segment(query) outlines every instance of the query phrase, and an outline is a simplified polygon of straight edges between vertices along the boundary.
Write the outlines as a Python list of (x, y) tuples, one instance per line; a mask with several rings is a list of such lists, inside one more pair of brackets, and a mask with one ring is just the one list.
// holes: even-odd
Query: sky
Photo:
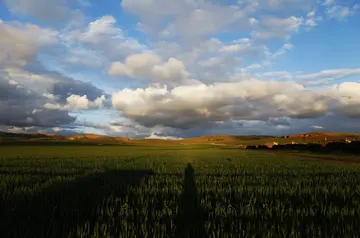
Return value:
[(35, 132), (68, 134), (81, 133), (93, 133), (114, 136), (173, 139), (220, 134), (243, 135), (284, 135), (314, 131), (360, 132), (360, 0), (354, 0), (121, 0), (90, 1), (86, 0), (0, 0), (0, 130), (14, 132)]

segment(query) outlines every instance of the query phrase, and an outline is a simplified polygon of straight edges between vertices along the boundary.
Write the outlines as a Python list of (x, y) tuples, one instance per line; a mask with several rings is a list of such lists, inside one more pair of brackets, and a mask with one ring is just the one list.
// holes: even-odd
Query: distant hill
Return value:
[(322, 132), (314, 132), (277, 137), (273, 136), (255, 136), (257, 135), (247, 136), (221, 135), (202, 136), (194, 138), (187, 138), (180, 140), (150, 139), (140, 139), (108, 136), (93, 134), (80, 134), (68, 136), (54, 134), (32, 133), (20, 133), (0, 132), (0, 144), (26, 144), (31, 142), (31, 144), (60, 144), (64, 143), (69, 144), (78, 144), (115, 145), (119, 144), (134, 145), (176, 145), (199, 144), (207, 144), (219, 146), (233, 146), (256, 145), (264, 145), (267, 143), (273, 143), (275, 142), (280, 144), (299, 143), (327, 143), (333, 141), (343, 141), (346, 139), (355, 140), (360, 139), (360, 134), (354, 133)]
[(354, 133), (336, 132), (309, 132), (311, 133), (306, 133), (300, 134), (290, 135), (290, 137), (321, 137), (319, 136), (325, 137), (323, 136), (332, 137), (356, 137), (360, 136), (360, 133)]

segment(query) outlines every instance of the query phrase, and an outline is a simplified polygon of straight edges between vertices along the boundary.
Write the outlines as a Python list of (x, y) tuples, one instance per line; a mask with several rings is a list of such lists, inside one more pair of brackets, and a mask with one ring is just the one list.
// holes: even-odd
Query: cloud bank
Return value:
[[(340, 32), (345, 23), (353, 24), (360, 8), (356, 1), (316, 0), (254, 0), (230, 1), (167, 0), (145, 1), (136, 0), (110, 1), (108, 6), (81, 0), (72, 1), (64, 0), (5, 0), (0, 6), (8, 14), (0, 21), (0, 128), (11, 131), (88, 132), (124, 136), (171, 139), (213, 134), (282, 134), (302, 132), (313, 130), (360, 131), (357, 121), (360, 117), (360, 68), (352, 63), (358, 60), (350, 51), (343, 51), (344, 58), (319, 57), (322, 48), (332, 49), (332, 44), (339, 44), (339, 37), (331, 40), (321, 39), (321, 47), (310, 46), (325, 29), (334, 26), (334, 34)], [(356, 32), (352, 32), (342, 40), (356, 39)], [(312, 57), (322, 60), (313, 65)]]

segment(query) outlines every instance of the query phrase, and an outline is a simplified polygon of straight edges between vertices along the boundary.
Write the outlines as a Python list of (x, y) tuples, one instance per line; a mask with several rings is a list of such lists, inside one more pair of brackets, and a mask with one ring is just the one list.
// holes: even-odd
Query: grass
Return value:
[(285, 154), (273, 154), (260, 151), (246, 151), (239, 149), (226, 149), (208, 145), (189, 145), (185, 146), (148, 147), (144, 146), (0, 146), (0, 211), (3, 218), (0, 223), (1, 237), (244, 237), (252, 236), (267, 237), (354, 237), (359, 236), (360, 214), (360, 166), (312, 161), (303, 158), (289, 157)]

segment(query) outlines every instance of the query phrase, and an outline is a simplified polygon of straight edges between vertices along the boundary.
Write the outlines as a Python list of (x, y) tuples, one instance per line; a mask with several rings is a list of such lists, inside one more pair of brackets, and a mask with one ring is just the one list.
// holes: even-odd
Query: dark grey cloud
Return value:
[(57, 96), (59, 96), (59, 100), (65, 101), (67, 97), (73, 94), (80, 95), (87, 95), (88, 100), (94, 100), (99, 97), (105, 94), (106, 93), (102, 90), (94, 86), (93, 84), (80, 81), (65, 77), (59, 75), (59, 76), (55, 77), (59, 80), (55, 83), (52, 89), (52, 93)]
[(4, 71), (0, 71), (0, 124), (5, 125), (22, 127), (29, 126), (52, 127), (73, 122), (75, 118), (69, 115), (67, 111), (51, 110), (46, 110), (43, 106), (48, 100), (47, 98), (28, 88), (22, 86), (11, 81)]
[[(71, 98), (74, 104), (67, 107), (62, 106), (67, 103), (67, 98), (72, 95), (86, 96), (85, 98), (95, 106), (82, 107), (86, 109), (97, 107), (103, 104), (101, 96), (104, 95), (107, 100), (104, 105), (110, 108), (110, 96), (100, 89), (88, 82), (84, 82), (67, 77), (56, 71), (52, 71), (46, 68), (41, 62), (39, 58), (40, 53), (52, 55), (59, 51), (58, 32), (52, 29), (42, 28), (32, 24), (24, 24), (17, 22), (10, 24), (4, 22), (0, 22), (0, 33), (2, 33), (0, 39), (0, 64), (0, 125), (20, 127), (28, 127), (49, 128), (62, 126), (62, 127), (74, 122), (76, 118), (70, 115), (70, 111), (77, 108), (76, 100), (81, 98), (77, 96)], [(45, 107), (46, 104), (53, 105), (53, 107)], [(22, 3), (26, 2), (21, 0)]]
[(274, 118), (269, 118), (267, 121), (267, 123), (270, 125), (277, 126), (281, 125), (279, 126), (289, 126), (291, 125), (290, 120), (289, 118), (283, 117), (276, 117)]

